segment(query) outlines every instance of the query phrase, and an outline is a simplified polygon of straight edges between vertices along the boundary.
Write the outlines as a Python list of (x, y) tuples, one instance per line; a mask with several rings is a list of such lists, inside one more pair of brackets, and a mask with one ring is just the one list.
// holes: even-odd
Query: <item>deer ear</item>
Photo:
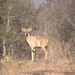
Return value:
[(33, 29), (30, 27), (29, 26), (28, 31), (31, 31)]
[(21, 30), (25, 32), (26, 29), (25, 28), (21, 28)]

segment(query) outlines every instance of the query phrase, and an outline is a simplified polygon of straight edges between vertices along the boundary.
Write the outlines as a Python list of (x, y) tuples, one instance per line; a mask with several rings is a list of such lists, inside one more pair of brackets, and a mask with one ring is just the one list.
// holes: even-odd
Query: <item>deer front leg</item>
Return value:
[(31, 58), (33, 62), (35, 59), (35, 50), (34, 48), (31, 52)]

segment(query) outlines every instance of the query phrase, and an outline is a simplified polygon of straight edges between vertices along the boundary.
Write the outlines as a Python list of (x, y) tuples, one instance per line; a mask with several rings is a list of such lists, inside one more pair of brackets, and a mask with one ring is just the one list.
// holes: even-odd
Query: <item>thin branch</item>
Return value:
[(75, 25), (69, 18), (68, 20), (74, 27)]
[(68, 16), (69, 15), (65, 13), (63, 9), (63, 14), (65, 19), (70, 22), (74, 27), (75, 25)]

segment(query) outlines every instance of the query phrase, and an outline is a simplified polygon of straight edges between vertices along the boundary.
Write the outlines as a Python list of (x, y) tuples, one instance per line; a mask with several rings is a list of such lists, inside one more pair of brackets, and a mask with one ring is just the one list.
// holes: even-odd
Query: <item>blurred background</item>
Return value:
[[(31, 30), (30, 35), (38, 35), (43, 37), (47, 37), (49, 39), (48, 50), (47, 48), (49, 55), (48, 53), (48, 58), (49, 62), (59, 62), (59, 64), (61, 59), (61, 62), (66, 62), (71, 63), (69, 62), (75, 63), (75, 0), (42, 0), (0, 0), (0, 59), (1, 59), (5, 56), (11, 57), (14, 60), (23, 60), (28, 61), (26, 60), (31, 60), (31, 49), (28, 44), (27, 44), (25, 40), (25, 36), (23, 32), (21, 30), (22, 27), (32, 27), (32, 32)], [(36, 60), (40, 60), (39, 61), (44, 58), (44, 51), (39, 48), (37, 48), (36, 51)]]

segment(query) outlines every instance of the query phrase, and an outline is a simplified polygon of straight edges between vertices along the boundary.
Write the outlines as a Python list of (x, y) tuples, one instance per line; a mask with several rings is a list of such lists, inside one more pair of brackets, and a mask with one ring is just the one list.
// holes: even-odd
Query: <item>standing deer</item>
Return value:
[(31, 58), (33, 62), (34, 60), (35, 54), (34, 56), (35, 47), (39, 47), (42, 48), (43, 52), (44, 50), (45, 55), (45, 59), (47, 59), (48, 53), (47, 49), (48, 43), (48, 39), (44, 37), (40, 37), (37, 35), (35, 35), (33, 36), (28, 33), (29, 32), (33, 29), (30, 27), (28, 28), (22, 28), (22, 31), (26, 33), (25, 34), (26, 41), (29, 45), (30, 46), (32, 51), (31, 52), (31, 56), (32, 54)]

